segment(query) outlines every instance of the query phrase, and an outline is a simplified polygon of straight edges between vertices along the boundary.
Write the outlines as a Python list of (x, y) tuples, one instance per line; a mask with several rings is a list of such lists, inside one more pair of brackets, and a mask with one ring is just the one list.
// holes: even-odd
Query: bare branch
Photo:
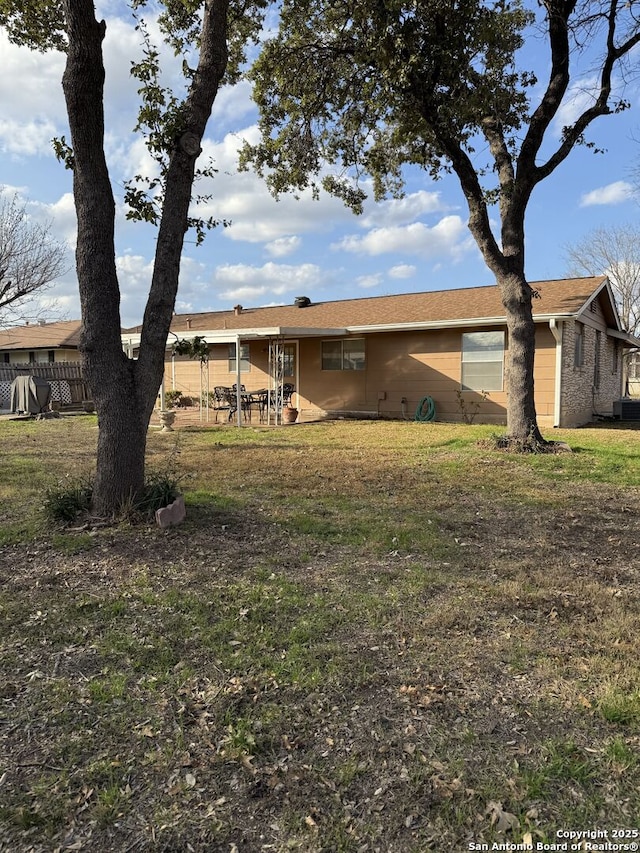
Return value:
[(51, 236), (50, 225), (38, 223), (28, 217), (24, 206), (16, 196), (10, 199), (0, 194), (0, 317), (9, 312), (13, 313), (35, 299), (42, 292), (51, 286), (68, 268), (66, 247)]

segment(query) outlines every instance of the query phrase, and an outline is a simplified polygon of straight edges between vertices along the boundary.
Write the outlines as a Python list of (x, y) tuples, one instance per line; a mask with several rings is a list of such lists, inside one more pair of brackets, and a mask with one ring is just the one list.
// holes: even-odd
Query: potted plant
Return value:
[(298, 409), (290, 405), (288, 405), (283, 407), (282, 412), (282, 423), (288, 424), (295, 423), (299, 414)]
[(176, 414), (175, 410), (161, 410), (159, 413), (159, 418), (162, 425), (161, 431), (172, 431), (173, 429), (172, 425), (175, 420)]
[(177, 389), (165, 390), (165, 405), (170, 409), (180, 405), (182, 396), (182, 392)]

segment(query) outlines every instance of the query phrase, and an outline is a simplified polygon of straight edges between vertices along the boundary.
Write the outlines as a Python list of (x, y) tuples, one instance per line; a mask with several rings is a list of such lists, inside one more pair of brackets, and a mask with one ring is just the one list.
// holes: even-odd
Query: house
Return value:
[[(503, 424), (506, 420), (509, 362), (509, 343), (505, 314), (496, 285), (453, 290), (317, 302), (299, 296), (292, 305), (247, 309), (237, 304), (233, 310), (174, 316), (167, 348), (164, 388), (174, 388), (196, 398), (213, 387), (244, 384), (249, 391), (290, 381), (295, 387), (293, 402), (304, 419), (341, 416), (411, 418), (425, 395), (434, 398), (437, 420), (463, 420), (463, 408), (477, 412), (477, 422)], [(597, 415), (612, 415), (614, 401), (622, 396), (622, 356), (624, 349), (638, 346), (640, 342), (622, 330), (611, 286), (606, 276), (531, 283), (538, 296), (532, 303), (536, 328), (535, 397), (540, 427), (571, 427), (589, 422)], [(171, 354), (171, 342), (198, 336), (209, 344), (209, 360), (206, 364)], [(140, 327), (123, 331), (124, 349), (133, 354), (140, 341)]]
[(50, 381), (52, 388), (52, 400), (64, 405), (78, 404), (89, 397), (86, 385), (82, 378), (79, 349), (81, 326), (81, 320), (28, 323), (22, 326), (0, 330), (0, 409), (7, 409), (10, 404), (11, 383), (19, 375), (31, 374)]
[(0, 329), (0, 364), (47, 364), (61, 362), (80, 362), (80, 355), (78, 350), (81, 328), (81, 320), (28, 323), (22, 326), (5, 329)]

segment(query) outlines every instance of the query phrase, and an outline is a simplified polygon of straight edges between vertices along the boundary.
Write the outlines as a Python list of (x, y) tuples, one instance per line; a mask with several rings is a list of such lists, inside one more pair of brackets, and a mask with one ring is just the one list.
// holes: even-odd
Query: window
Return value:
[(55, 352), (54, 350), (50, 350), (47, 354), (48, 358), (48, 363), (55, 363)]
[[(242, 344), (240, 347), (240, 372), (250, 372), (250, 352), (248, 344)], [(234, 343), (229, 344), (228, 365), (228, 369), (229, 373), (237, 373), (236, 358), (236, 344)]]
[(363, 338), (355, 339), (348, 339), (332, 341), (322, 341), (322, 370), (365, 370), (365, 347)]
[(5, 352), (4, 354), (3, 352), (3, 361), (5, 364), (9, 364), (10, 362), (10, 354), (9, 352)]
[(498, 391), (503, 389), (504, 344), (506, 338), (503, 331), (487, 331), (483, 332), (466, 333), (462, 334), (462, 349), (461, 382), (463, 389), (481, 391)]
[(294, 344), (285, 344), (282, 349), (282, 376), (292, 377), (295, 376), (295, 360), (296, 348)]
[(595, 339), (594, 366), (594, 376), (593, 383), (597, 389), (600, 385), (600, 367), (601, 345), (601, 332), (596, 330)]
[(581, 368), (584, 363), (584, 327), (581, 323), (576, 323), (575, 328), (575, 338), (574, 361), (574, 367)]

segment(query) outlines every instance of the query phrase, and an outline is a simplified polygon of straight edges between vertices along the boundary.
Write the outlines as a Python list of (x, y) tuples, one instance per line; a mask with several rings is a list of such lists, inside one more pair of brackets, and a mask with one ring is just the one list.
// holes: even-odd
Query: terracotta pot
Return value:
[(282, 409), (282, 422), (288, 424), (295, 423), (298, 416), (298, 410), (292, 407), (288, 406)]

